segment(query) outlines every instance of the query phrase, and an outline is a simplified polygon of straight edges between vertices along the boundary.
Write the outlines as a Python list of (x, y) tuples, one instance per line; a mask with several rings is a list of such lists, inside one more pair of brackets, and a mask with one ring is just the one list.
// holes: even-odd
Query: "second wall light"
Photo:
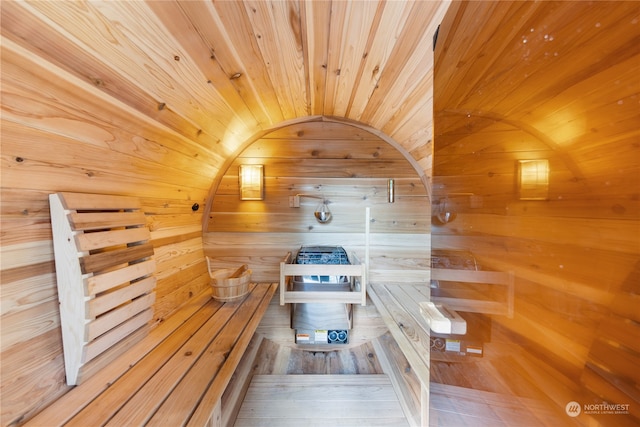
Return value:
[(264, 165), (252, 165), (246, 164), (239, 166), (239, 182), (240, 196), (241, 200), (264, 200)]

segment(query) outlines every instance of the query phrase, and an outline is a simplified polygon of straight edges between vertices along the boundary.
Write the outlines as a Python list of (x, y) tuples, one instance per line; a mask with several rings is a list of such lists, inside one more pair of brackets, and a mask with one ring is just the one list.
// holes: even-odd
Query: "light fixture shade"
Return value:
[(548, 199), (549, 181), (549, 163), (547, 159), (540, 159), (536, 160), (518, 160), (518, 182), (519, 198), (522, 200), (544, 200)]
[(240, 196), (241, 200), (264, 200), (264, 165), (239, 165), (239, 180)]

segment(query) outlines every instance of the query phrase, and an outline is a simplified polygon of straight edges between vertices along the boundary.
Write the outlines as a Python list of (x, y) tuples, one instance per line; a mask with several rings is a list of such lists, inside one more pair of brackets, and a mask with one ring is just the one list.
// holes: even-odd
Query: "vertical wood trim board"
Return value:
[[(64, 355), (66, 379), (69, 385), (78, 385), (80, 369), (84, 364), (123, 340), (148, 323), (153, 317), (156, 279), (153, 275), (155, 265), (153, 248), (149, 242), (150, 236), (138, 198), (76, 193), (56, 193), (49, 196)], [(90, 262), (97, 259), (101, 262)]]

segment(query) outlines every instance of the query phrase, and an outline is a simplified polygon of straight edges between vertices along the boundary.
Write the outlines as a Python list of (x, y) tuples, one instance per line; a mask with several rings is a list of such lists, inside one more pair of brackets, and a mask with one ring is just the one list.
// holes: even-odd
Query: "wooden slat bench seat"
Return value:
[(248, 294), (241, 301), (223, 302), (212, 299), (210, 291), (198, 296), (151, 331), (148, 336), (135, 344), (107, 366), (70, 391), (25, 424), (33, 426), (71, 426), (136, 425), (189, 426), (220, 425), (221, 412), (220, 403), (222, 395), (244, 353), (277, 288), (277, 283), (252, 283)]
[[(424, 284), (370, 284), (368, 288), (369, 296), (378, 310), (395, 341), (401, 354), (397, 354), (391, 346), (384, 345), (376, 339), (373, 344), (385, 372), (390, 378), (399, 397), (407, 418), (411, 425), (418, 426), (427, 426), (429, 422), (430, 342), (429, 327), (420, 312), (419, 301), (429, 301), (430, 286)], [(411, 373), (407, 371), (406, 362), (410, 367)], [(400, 361), (403, 356), (407, 362)]]

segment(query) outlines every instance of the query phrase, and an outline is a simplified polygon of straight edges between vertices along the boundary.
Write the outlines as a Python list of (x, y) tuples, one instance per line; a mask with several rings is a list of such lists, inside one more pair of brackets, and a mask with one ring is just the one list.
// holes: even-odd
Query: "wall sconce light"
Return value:
[(537, 160), (518, 160), (518, 184), (519, 198), (522, 200), (544, 200), (548, 199), (549, 180), (549, 163), (547, 159), (541, 159)]
[(264, 200), (264, 187), (263, 183), (264, 179), (264, 165), (239, 165), (239, 180), (240, 196), (241, 200)]

